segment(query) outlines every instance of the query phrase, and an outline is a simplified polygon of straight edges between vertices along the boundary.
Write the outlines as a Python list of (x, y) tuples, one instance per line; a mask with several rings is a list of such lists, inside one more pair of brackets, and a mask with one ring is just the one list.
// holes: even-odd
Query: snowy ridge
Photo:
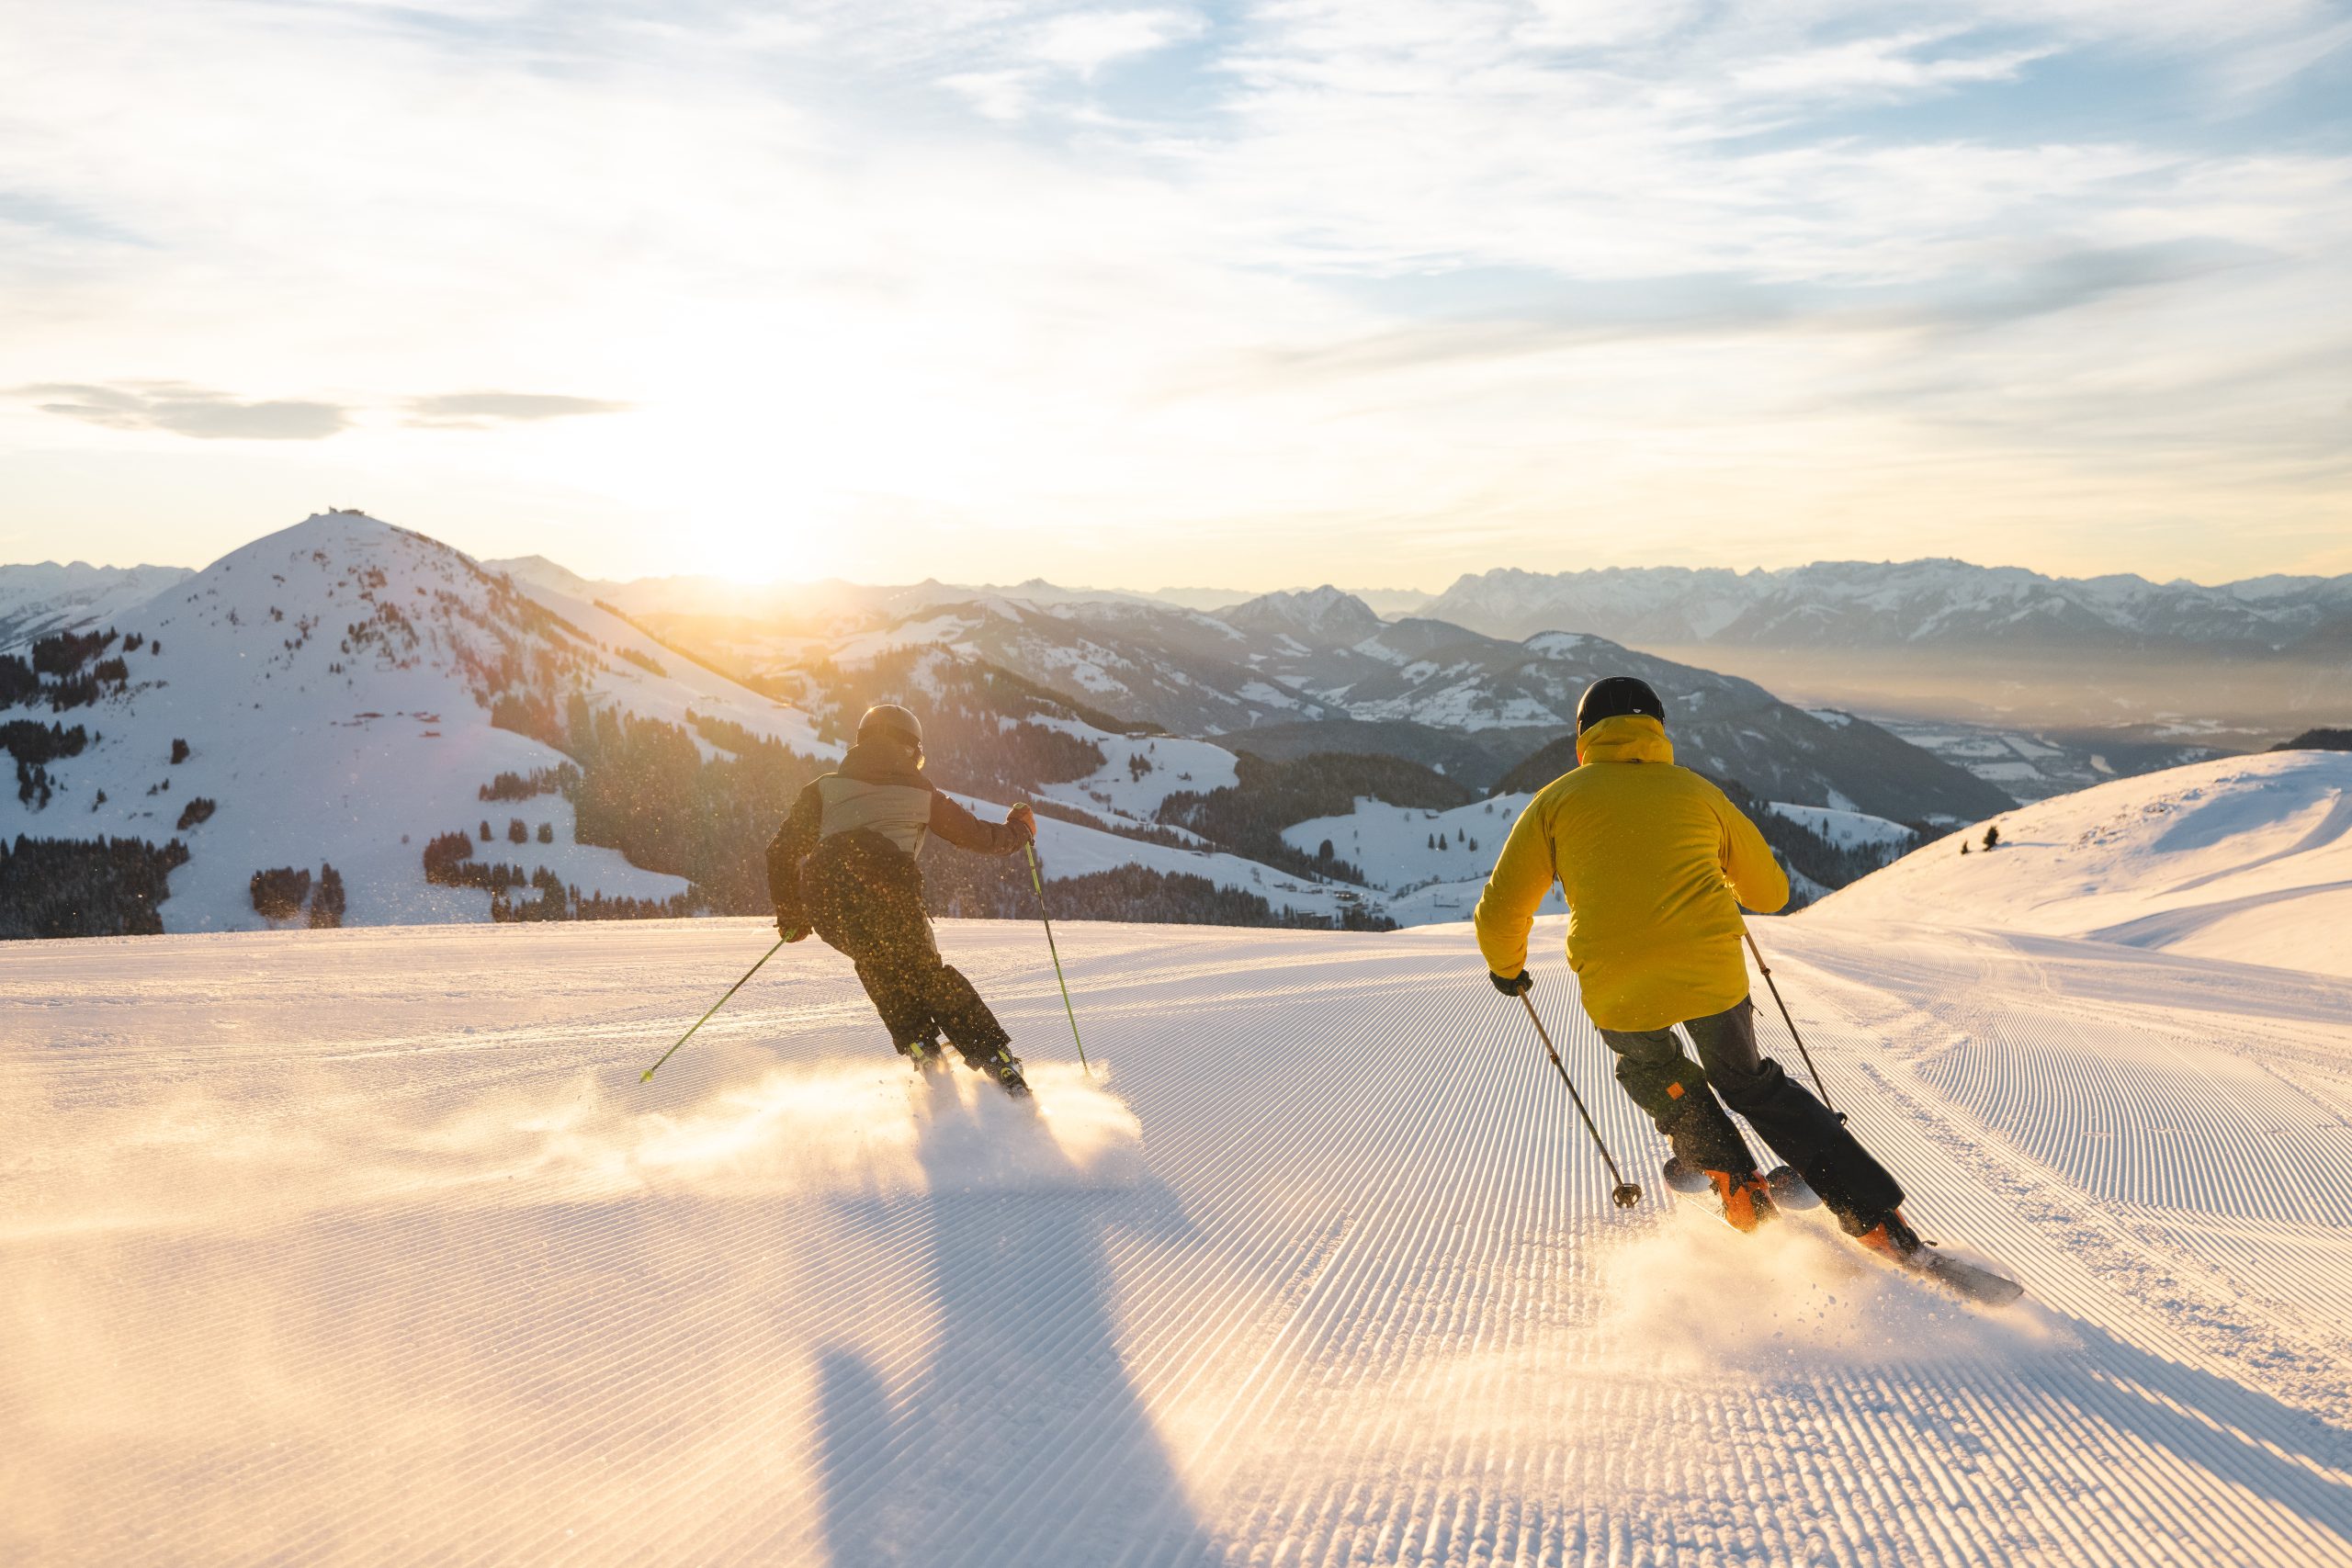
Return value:
[(79, 562), (0, 566), (0, 652), (17, 651), (40, 637), (58, 632), (102, 628), (116, 617), (191, 574), (186, 568), (146, 565), (126, 568), (97, 567)]
[(2088, 647), (2126, 647), (2162, 643), (2277, 649), (2352, 620), (2352, 577), (2270, 577), (2212, 587), (2184, 581), (2158, 584), (2128, 573), (2084, 580), (2050, 577), (2019, 568), (1986, 568), (1951, 558), (1899, 562), (1820, 562), (1776, 570), (1669, 568), (1609, 569), (1542, 574), (1509, 568), (1464, 576), (1419, 612), (1498, 636), (1522, 637), (1551, 628), (1585, 630), (1649, 647), (1718, 643), (1781, 648), (1984, 644), (2023, 638)]
[[(2037, 804), (1998, 818), (1999, 848), (1981, 852), (1982, 826), (1929, 843), (1897, 863), (1832, 895), (1808, 920), (1913, 920), (2078, 937), (2185, 954), (2352, 975), (2352, 754), (2299, 750), (2205, 762), (2116, 782)], [(1963, 841), (1979, 852), (1961, 856)]]
[(1831, 844), (1842, 848), (1894, 845), (1906, 842), (1914, 837), (1912, 829), (1903, 824), (1855, 811), (1773, 801), (1768, 807), (1774, 813), (1804, 827)]
[[(2295, 1177), (2352, 1158), (2352, 990), (2345, 983), (2051, 939), (1972, 937), (1804, 919), (1758, 928), (1841, 1107), (1905, 1181), (1923, 1225), (2013, 1268), (2033, 1293), (2008, 1314), (1980, 1316), (1863, 1261), (1812, 1216), (1751, 1242), (1658, 1195), (1622, 1214), (1522, 1018), (1488, 990), (1461, 928), (1374, 936), (1085, 925), (1062, 934), (1101, 1086), (1080, 1078), (1035, 929), (947, 922), (942, 946), (995, 998), (1038, 1075), (1044, 1120), (1028, 1122), (967, 1077), (933, 1096), (892, 1061), (842, 960), (790, 949), (644, 1089), (636, 1074), (768, 940), (759, 921), (268, 934), (15, 945), (0, 953), (0, 1008), (41, 1025), (0, 1035), (0, 1138), (16, 1155), (0, 1236), (0, 1396), (13, 1428), (0, 1555), (58, 1564), (442, 1558), (490, 1563), (2352, 1563), (2352, 1273), (2334, 1205)], [(1651, 1187), (1660, 1142), (1613, 1086), (1544, 923), (1536, 996), (1611, 1145)]]

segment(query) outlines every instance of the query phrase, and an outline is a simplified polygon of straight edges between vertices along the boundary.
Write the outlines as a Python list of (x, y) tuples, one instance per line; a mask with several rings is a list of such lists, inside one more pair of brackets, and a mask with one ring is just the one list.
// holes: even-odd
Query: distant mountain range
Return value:
[(1680, 760), (1770, 798), (1903, 820), (1973, 820), (2013, 805), (2007, 794), (1851, 715), (1804, 713), (1751, 682), (1634, 651), (1602, 638), (1555, 632), (1511, 643), (1425, 617), (1385, 622), (1354, 596), (1330, 588), (1264, 596), (1207, 615), (1118, 600), (1043, 605), (1002, 598), (931, 606), (885, 627), (819, 646), (718, 650), (773, 678), (817, 661), (854, 665), (903, 647), (947, 647), (1109, 713), (1280, 759), (1322, 751), (1387, 752), (1437, 768), (1478, 789), (1532, 787), (1571, 767), (1575, 705), (1586, 685), (1605, 673), (1632, 673), (1649, 681), (1667, 700)]
[(187, 568), (145, 565), (128, 568), (98, 567), (78, 562), (0, 566), (0, 649), (22, 647), (49, 633), (102, 624), (191, 574)]
[(1609, 569), (1542, 574), (1505, 568), (1464, 577), (1418, 611), (1504, 637), (1569, 628), (1647, 646), (1715, 646), (1783, 649), (1988, 648), (2142, 652), (2197, 648), (2265, 658), (2318, 647), (2335, 653), (2352, 619), (2352, 577), (2264, 577), (2214, 587), (2120, 575), (2086, 579), (2054, 578), (2018, 568), (1985, 568), (1950, 558), (1899, 562), (1825, 562), (1772, 571), (1668, 568)]
[(2252, 750), (2307, 727), (2352, 717), (2352, 577), (2261, 577), (2215, 587), (2121, 575), (2080, 580), (1934, 559), (1894, 563), (1828, 562), (1776, 571), (1623, 568), (1544, 575), (1506, 570), (1464, 577), (1422, 611), (1503, 637), (1557, 628), (1583, 631), (1750, 678), (1803, 705), (1837, 705), (1883, 718), (1962, 721), (2030, 734), (2029, 748), (2125, 764), (2168, 765), (2222, 750)]

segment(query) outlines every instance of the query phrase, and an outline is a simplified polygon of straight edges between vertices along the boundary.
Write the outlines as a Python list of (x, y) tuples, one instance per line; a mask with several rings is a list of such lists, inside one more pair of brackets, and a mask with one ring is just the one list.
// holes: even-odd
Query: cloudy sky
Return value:
[(0, 559), (200, 562), (321, 507), (354, 504), (487, 556), (540, 551), (594, 576), (672, 571), (1258, 587), (1319, 581), (1440, 588), (1464, 570), (1951, 555), (2060, 571), (2223, 578), (2352, 569), (2352, 12), (2297, 0), (1996, 0), (1996, 4), (1350, 1), (1129, 8), (955, 0), (757, 6), (712, 1), (0, 0)]

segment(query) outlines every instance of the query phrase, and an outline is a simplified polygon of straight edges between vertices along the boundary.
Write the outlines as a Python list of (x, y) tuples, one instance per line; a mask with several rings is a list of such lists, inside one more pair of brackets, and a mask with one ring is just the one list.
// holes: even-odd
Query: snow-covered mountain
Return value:
[(2189, 645), (2252, 654), (2278, 652), (2352, 620), (2352, 578), (2269, 576), (2215, 587), (2179, 581), (2159, 584), (2129, 573), (2088, 579), (2054, 578), (2019, 568), (1984, 568), (1951, 558), (1902, 562), (1819, 562), (1779, 570), (1667, 568), (1607, 569), (1545, 574), (1504, 568), (1464, 576), (1420, 612), (1499, 636), (1523, 637), (1552, 628), (1588, 631), (1644, 646), (1724, 645), (1782, 648), (2024, 645), (2106, 650)]
[[(695, 716), (725, 721), (798, 750), (819, 744), (804, 716), (673, 656), (623, 621), (576, 601), (535, 599), (445, 545), (362, 515), (336, 512), (256, 540), (109, 620), (123, 639), (95, 656), (120, 658), (124, 673), (89, 705), (40, 716), (89, 734), (79, 750), (44, 762), (40, 788), (0, 800), (0, 838), (180, 840), (190, 859), (171, 874), (166, 930), (213, 930), (260, 927), (250, 879), (268, 868), (338, 872), (353, 925), (488, 918), (482, 889), (427, 882), (423, 850), (438, 834), (468, 832), (480, 860), (549, 874), (589, 897), (667, 900), (686, 891), (683, 878), (636, 868), (616, 850), (576, 842), (573, 806), (552, 788), (486, 802), (481, 793), (503, 774), (543, 779), (571, 761), (544, 739), (492, 722), (496, 703), (558, 710), (575, 692), (600, 705), (685, 727)], [(481, 822), (492, 823), (493, 842), (479, 841)]]
[(145, 565), (126, 568), (98, 567), (77, 561), (0, 566), (0, 652), (17, 651), (40, 637), (62, 631), (80, 631), (101, 626), (190, 574), (187, 568)]
[[(839, 719), (756, 694), (675, 652), (620, 617), (549, 588), (523, 584), (427, 537), (356, 513), (332, 513), (260, 539), (106, 619), (114, 633), (56, 640), (8, 664), (0, 716), (18, 788), (0, 800), (0, 846), (23, 837), (57, 846), (0, 861), (0, 903), (38, 929), (125, 929), (90, 909), (116, 894), (147, 907), (167, 876), (160, 925), (169, 931), (241, 929), (309, 919), (364, 925), (492, 919), (495, 901), (559, 915), (619, 900), (668, 907), (695, 888), (722, 908), (757, 899), (759, 854), (803, 778), (838, 752)], [(1136, 867), (1267, 898), (1273, 909), (1335, 918), (1357, 906), (1354, 893), (1202, 847), (1132, 840), (1072, 821), (1046, 821), (1040, 848), (1057, 878)], [(1112, 817), (1153, 788), (1124, 752), (1062, 793)], [(1170, 748), (1160, 788), (1214, 788), (1221, 750)], [(1064, 716), (1082, 747), (1114, 737)], [(439, 839), (444, 864), (428, 878), (425, 851)], [(255, 874), (285, 872), (272, 897)], [(138, 862), (130, 883), (114, 860)]]
[[(1532, 789), (1572, 764), (1557, 739), (1573, 732), (1575, 705), (1585, 686), (1602, 674), (1633, 673), (1649, 681), (1668, 699), (1679, 757), (1691, 765), (1743, 782), (1762, 797), (1871, 813), (1894, 819), (1970, 819), (2011, 804), (2000, 790), (1849, 714), (1813, 715), (1779, 701), (1755, 683), (1636, 652), (1599, 637), (1550, 633), (1513, 644), (1426, 618), (1384, 623), (1359, 601), (1329, 587), (1310, 594), (1274, 594), (1209, 615), (1125, 604), (1029, 604), (1006, 598), (941, 607), (824, 646), (823, 656), (849, 665), (909, 647), (949, 647), (1119, 716), (1246, 749), (1251, 730), (1279, 728), (1286, 755), (1316, 750), (1315, 727), (1409, 726), (1473, 741), (1492, 760), (1480, 784), (1531, 769), (1543, 779), (1508, 778), (1508, 787)], [(774, 668), (780, 670), (810, 657), (802, 648)], [(1363, 744), (1335, 743), (1327, 750), (1363, 750)]]
[(2352, 753), (2312, 750), (2220, 760), (2116, 782), (2023, 807), (1996, 818), (1998, 844), (1984, 849), (1984, 824), (1930, 842), (1899, 862), (1832, 895), (1805, 918), (1828, 922), (1912, 919), (2093, 940), (2189, 955), (2352, 976)]

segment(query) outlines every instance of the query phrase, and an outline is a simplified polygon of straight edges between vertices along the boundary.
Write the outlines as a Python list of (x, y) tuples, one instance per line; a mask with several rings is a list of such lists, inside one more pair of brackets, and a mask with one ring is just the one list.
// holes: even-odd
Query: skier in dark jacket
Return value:
[[(1567, 952), (1588, 1014), (1618, 1058), (1616, 1078), (1671, 1143), (1679, 1173), (1704, 1173), (1734, 1225), (1752, 1230), (1774, 1212), (1769, 1187), (1724, 1105), (1741, 1113), (1865, 1246), (1900, 1258), (1922, 1245), (1900, 1214), (1903, 1189), (1830, 1111), (1758, 1050), (1744, 954), (1741, 903), (1768, 913), (1785, 904), (1789, 885), (1758, 829), (1708, 780), (1674, 763), (1660, 698), (1644, 681), (1620, 675), (1594, 682), (1577, 705), (1577, 767), (1536, 794), (1513, 828), (1475, 912), (1476, 932), (1497, 989), (1516, 997), (1532, 986), (1524, 965), (1532, 917), (1555, 882), (1572, 907)], [(1699, 1051), (1693, 1063), (1672, 1030), (1678, 1022)]]
[(916, 716), (903, 706), (886, 705), (869, 708), (840, 768), (806, 786), (767, 851), (767, 874), (780, 933), (789, 942), (804, 939), (811, 931), (849, 957), (898, 1049), (924, 1072), (946, 1070), (943, 1032), (968, 1063), (1018, 1098), (1030, 1092), (1008, 1034), (964, 975), (942, 960), (922, 901), (923, 885), (916, 856), (932, 832), (956, 848), (996, 856), (1015, 852), (1036, 836), (1034, 817), (1026, 804), (1017, 805), (1004, 824), (985, 823), (944, 793), (924, 774), (922, 729)]

